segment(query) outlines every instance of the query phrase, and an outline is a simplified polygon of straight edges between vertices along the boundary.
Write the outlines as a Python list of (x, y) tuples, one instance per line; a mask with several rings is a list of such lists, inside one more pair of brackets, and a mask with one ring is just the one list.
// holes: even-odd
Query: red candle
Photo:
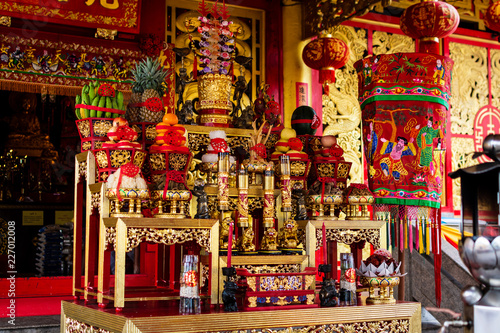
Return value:
[(322, 230), (322, 236), (323, 246), (324, 260), (324, 264), (327, 264), (327, 254), (326, 237), (326, 229), (325, 224), (323, 221)]
[(233, 236), (233, 223), (230, 223), (229, 226), (228, 244), (227, 263), (227, 267), (231, 267), (232, 246)]

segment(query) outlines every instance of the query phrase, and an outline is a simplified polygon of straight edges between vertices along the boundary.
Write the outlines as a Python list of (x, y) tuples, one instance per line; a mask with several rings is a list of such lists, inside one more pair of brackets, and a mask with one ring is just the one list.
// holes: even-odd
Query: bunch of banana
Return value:
[[(75, 113), (78, 119), (89, 118), (87, 117), (110, 118), (115, 118), (123, 115), (126, 109), (124, 105), (123, 94), (121, 91), (117, 91), (113, 86), (108, 83), (100, 83), (97, 81), (93, 81), (83, 87), (81, 95), (77, 95), (75, 100), (76, 104)], [(90, 108), (86, 108), (85, 105), (96, 107), (105, 108), (108, 110), (97, 110)]]

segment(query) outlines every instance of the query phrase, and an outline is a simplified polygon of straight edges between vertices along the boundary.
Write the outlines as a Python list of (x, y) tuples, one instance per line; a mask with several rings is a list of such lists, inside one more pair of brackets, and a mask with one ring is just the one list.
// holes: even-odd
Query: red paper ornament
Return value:
[(227, 152), (228, 148), (228, 146), (226, 140), (222, 138), (213, 138), (215, 139), (211, 139), (210, 143), (215, 153), (226, 152)]
[(98, 91), (97, 90), (98, 95), (108, 97), (115, 97), (115, 90), (113, 86), (111, 84), (107, 83), (104, 83), (99, 86)]
[(147, 108), (149, 110), (153, 112), (159, 112), (164, 110), (163, 103), (161, 99), (157, 97), (151, 97), (146, 100), (145, 105)]
[(288, 145), (292, 151), (293, 150), (298, 151), (302, 151), (303, 145), (302, 141), (298, 138), (290, 138), (288, 141)]
[(305, 64), (309, 67), (320, 71), (319, 82), (323, 84), (328, 82), (332, 83), (335, 82), (335, 70), (344, 66), (348, 61), (350, 52), (346, 43), (338, 38), (334, 38), (330, 35), (323, 35), (318, 38), (308, 43), (303, 50), (302, 54), (302, 58)]
[(440, 1), (433, 0), (429, 1), (424, 1), (413, 5), (407, 8), (403, 13), (400, 19), (400, 27), (405, 34), (411, 37), (419, 40), (419, 52), (439, 54), (439, 38), (444, 38), (452, 34), (458, 26), (460, 19), (458, 12), (453, 5)]

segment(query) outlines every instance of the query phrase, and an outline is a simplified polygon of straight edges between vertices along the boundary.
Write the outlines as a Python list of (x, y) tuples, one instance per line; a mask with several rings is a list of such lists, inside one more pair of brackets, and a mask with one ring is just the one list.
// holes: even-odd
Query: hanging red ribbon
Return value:
[(336, 182), (336, 179), (331, 177), (319, 177), (318, 180), (319, 181), (322, 183), (322, 187), (321, 200), (321, 204), (324, 204), (324, 200), (325, 184), (328, 183), (334, 183), (335, 186)]
[(442, 298), (441, 283), (441, 269), (442, 263), (441, 240), (441, 208), (435, 209), (436, 213), (435, 214), (436, 218), (435, 219), (435, 235), (434, 239), (436, 239), (434, 257), (434, 265), (435, 285), (436, 303), (437, 307), (440, 307)]

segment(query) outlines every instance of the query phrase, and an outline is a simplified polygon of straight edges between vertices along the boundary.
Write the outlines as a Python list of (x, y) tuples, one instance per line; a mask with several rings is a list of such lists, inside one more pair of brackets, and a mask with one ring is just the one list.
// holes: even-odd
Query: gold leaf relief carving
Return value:
[[(389, 321), (373, 321), (350, 323), (320, 324), (316, 325), (291, 327), (267, 328), (261, 328), (245, 330), (229, 331), (218, 331), (218, 333), (314, 333), (318, 332), (327, 333), (365, 333), (382, 332), (401, 333), (410, 332), (410, 324), (409, 320), (403, 319), (397, 319)], [(248, 297), (249, 307), (256, 307), (257, 297)]]
[[(462, 138), (452, 137), (452, 146), (451, 144), (452, 152), (452, 170), (456, 170), (467, 167), (477, 164), (472, 158), (474, 151), (474, 138)], [(453, 179), (453, 206), (455, 210), (460, 210), (461, 204), (461, 191), (460, 178), (455, 178), (457, 179)]]
[(361, 132), (359, 127), (358, 127), (348, 133), (343, 133), (338, 135), (337, 143), (341, 146), (344, 151), (344, 157), (346, 161), (353, 162), (350, 170), (350, 183), (363, 183), (363, 169), (361, 147)]
[(450, 118), (451, 122), (451, 133), (458, 134), (472, 135), (475, 115), (481, 107), (488, 104), (488, 85), (487, 76), (488, 72), (487, 65), (487, 48), (457, 43), (449, 43), (450, 55), (454, 62), (453, 75), (454, 78), (461, 78), (452, 80), (452, 94), (450, 102), (451, 106), (450, 108), (451, 112)]
[[(500, 50), (494, 49), (490, 49), (490, 54), (491, 60), (490, 58), (491, 68), (491, 87), (500, 87)], [(492, 105), (498, 108), (500, 107), (500, 89), (492, 89)]]
[[(324, 135), (335, 135), (339, 136), (339, 143), (346, 153), (343, 155), (347, 160), (353, 162), (353, 167), (350, 172), (351, 180), (355, 179), (359, 180), (363, 178), (362, 169), (362, 162), (360, 133), (361, 109), (358, 100), (358, 85), (356, 72), (354, 68), (354, 63), (363, 58), (367, 49), (367, 45), (366, 30), (343, 26), (339, 26), (333, 31), (333, 36), (343, 40), (348, 44), (350, 51), (350, 57), (348, 62), (341, 70), (336, 70), (336, 83), (329, 86), (329, 95), (323, 95), (323, 122), (327, 124), (324, 131)], [(347, 138), (347, 136), (351, 136), (354, 132), (354, 137)]]
[(373, 54), (375, 55), (392, 53), (405, 52), (415, 52), (415, 45), (412, 38), (405, 35), (395, 34), (379, 31), (374, 31), (372, 36), (373, 50)]

